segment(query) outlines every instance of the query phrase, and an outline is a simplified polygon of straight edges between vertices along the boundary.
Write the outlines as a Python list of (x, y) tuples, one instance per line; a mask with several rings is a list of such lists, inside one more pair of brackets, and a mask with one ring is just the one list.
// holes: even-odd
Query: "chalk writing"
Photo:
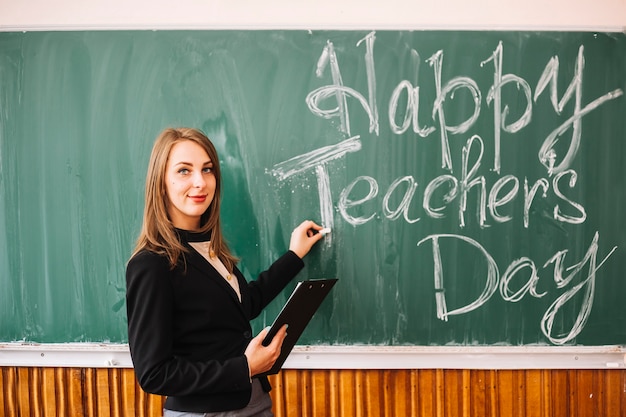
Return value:
[[(484, 305), (495, 293), (499, 289), (500, 295), (505, 301), (514, 302), (520, 301), (527, 293), (536, 298), (544, 297), (547, 293), (537, 294), (537, 285), (539, 278), (536, 265), (531, 259), (524, 257), (512, 261), (501, 276), (500, 270), (492, 256), (476, 241), (466, 236), (447, 234), (437, 234), (428, 236), (417, 243), (418, 246), (428, 241), (432, 242), (434, 269), (435, 295), (437, 310), (437, 317), (442, 320), (448, 320), (449, 316), (467, 313)], [(555, 263), (553, 279), (559, 289), (568, 285), (576, 276), (583, 271), (583, 267), (587, 264), (587, 275), (577, 284), (571, 287), (557, 298), (544, 314), (540, 325), (543, 333), (553, 344), (562, 344), (571, 340), (581, 332), (589, 316), (593, 302), (596, 274), (600, 267), (617, 248), (613, 248), (598, 265), (597, 258), (599, 235), (597, 231), (585, 256), (581, 261), (566, 268), (564, 264), (567, 250), (559, 251), (542, 266), (546, 268), (548, 264)], [(441, 259), (440, 240), (449, 238), (464, 242), (475, 248), (486, 259), (487, 269), (485, 276), (485, 288), (477, 299), (467, 305), (448, 311), (445, 293), (443, 260)], [(574, 324), (568, 333), (564, 335), (553, 335), (553, 326), (556, 315), (567, 303), (571, 301), (578, 292), (584, 290), (583, 298)], [(510, 288), (510, 284), (515, 275), (519, 274), (525, 269), (530, 269), (527, 282), (515, 292)], [(570, 271), (566, 278), (562, 278), (565, 270)]]
[[(583, 116), (607, 102), (623, 95), (622, 89), (616, 89), (599, 97), (582, 107), (582, 91), (584, 60), (584, 47), (580, 46), (573, 78), (564, 95), (558, 101), (557, 80), (559, 65), (558, 57), (553, 57), (547, 64), (543, 73), (537, 83), (534, 96), (535, 102), (549, 84), (550, 97), (555, 113), (560, 115), (573, 96), (575, 103), (572, 116), (548, 135), (539, 150), (539, 159), (546, 166), (549, 175), (560, 172), (568, 168), (578, 149), (580, 142)], [(432, 68), (437, 95), (433, 104), (432, 118), (438, 120), (441, 145), (442, 168), (452, 171), (448, 134), (461, 134), (467, 132), (476, 122), (480, 115), (482, 94), (477, 84), (472, 78), (465, 76), (454, 77), (444, 83), (442, 79), (442, 71), (444, 52), (440, 50), (427, 59)], [(333, 44), (329, 41), (321, 56), (317, 66), (317, 74), (322, 75), (327, 64), (331, 68), (333, 83), (316, 89), (307, 95), (306, 102), (312, 113), (327, 118), (340, 117), (342, 130), (350, 136), (350, 116), (346, 102), (349, 97), (357, 99), (370, 121), (370, 131), (379, 134), (377, 105), (373, 93), (375, 89), (373, 53), (375, 35), (371, 34), (366, 37), (367, 51), (365, 55), (369, 91), (369, 101), (358, 91), (344, 85), (338, 61)], [(527, 81), (514, 74), (502, 74), (503, 47), (501, 41), (490, 58), (482, 62), (481, 66), (492, 60), (494, 65), (494, 84), (490, 87), (486, 102), (494, 104), (494, 171), (500, 173), (500, 149), (501, 131), (512, 133), (518, 132), (530, 122), (532, 117), (531, 89)], [(409, 119), (414, 126), (414, 131), (425, 137), (435, 132), (436, 128), (420, 129), (417, 115), (420, 101), (419, 86), (414, 87), (409, 80), (402, 80), (391, 95), (389, 117), (392, 133), (403, 133), (408, 127)], [(471, 116), (457, 125), (447, 125), (443, 103), (459, 89), (467, 89), (472, 96), (474, 108)], [(501, 90), (507, 83), (514, 83), (523, 91), (526, 102), (526, 109), (517, 121), (507, 124), (508, 106), (502, 107)], [(572, 136), (568, 151), (558, 164), (554, 145), (571, 126)], [(409, 97), (402, 129), (395, 123), (398, 109), (397, 104), (401, 90), (406, 90)], [(333, 97), (337, 100), (337, 106), (327, 110), (321, 109), (321, 103)]]
[[(417, 50), (410, 49), (410, 62), (415, 73), (411, 82), (408, 78), (399, 80), (388, 99), (388, 128), (393, 135), (401, 135), (410, 130), (423, 140), (437, 133), (440, 165), (445, 172), (428, 179), (407, 175), (397, 176), (383, 192), (376, 178), (360, 174), (343, 188), (334, 203), (327, 165), (343, 158), (357, 158), (363, 146), (361, 135), (353, 135), (349, 102), (355, 100), (354, 112), (362, 110), (369, 123), (369, 133), (380, 137), (380, 126), (374, 52), (376, 33), (372, 32), (356, 43), (356, 48), (366, 48), (363, 56), (368, 92), (364, 94), (346, 84), (341, 72), (340, 57), (330, 39), (324, 46), (316, 65), (316, 75), (321, 79), (329, 69), (331, 83), (314, 89), (304, 99), (312, 114), (327, 119), (339, 119), (339, 131), (349, 138), (335, 145), (325, 146), (274, 165), (271, 172), (279, 181), (312, 172), (317, 180), (321, 222), (328, 227), (334, 227), (334, 207), (345, 222), (355, 227), (360, 227), (378, 218), (415, 224), (426, 218), (438, 220), (453, 212), (462, 231), (466, 227), (469, 195), (475, 198), (476, 221), (481, 230), (496, 225), (515, 222), (514, 212), (522, 213), (516, 226), (527, 230), (531, 225), (531, 211), (536, 205), (548, 206), (555, 223), (579, 225), (586, 221), (587, 213), (577, 188), (579, 174), (572, 165), (581, 147), (583, 118), (604, 104), (623, 95), (621, 88), (606, 92), (587, 103), (583, 103), (584, 47), (579, 46), (573, 66), (573, 76), (562, 96), (558, 96), (559, 57), (550, 58), (533, 88), (521, 74), (505, 73), (505, 47), (500, 41), (491, 54), (477, 65), (480, 70), (492, 71), (491, 84), (484, 96), (478, 83), (471, 76), (459, 75), (444, 80), (445, 51), (439, 50), (423, 61), (431, 67), (434, 97), (431, 107), (431, 126), (419, 120), (422, 95), (420, 73), (421, 57)], [(518, 303), (527, 295), (537, 299), (549, 295), (548, 291), (539, 292), (538, 285), (542, 277), (549, 274), (558, 289), (565, 289), (546, 310), (539, 324), (541, 331), (551, 343), (562, 344), (572, 341), (584, 328), (592, 308), (597, 272), (615, 251), (613, 246), (598, 263), (600, 234), (597, 230), (584, 256), (566, 265), (567, 249), (558, 250), (540, 266), (527, 255), (514, 259), (504, 268), (498, 265), (490, 253), (476, 239), (460, 234), (436, 233), (417, 239), (416, 247), (431, 244), (434, 276), (434, 294), (438, 320), (448, 321), (451, 316), (465, 314), (484, 306), (497, 291), (505, 302)], [(517, 134), (532, 123), (534, 107), (545, 91), (555, 115), (566, 118), (543, 139), (537, 153), (537, 160), (545, 169), (545, 176), (535, 179), (507, 173), (502, 154), (503, 133)], [(483, 278), (485, 283), (481, 293), (468, 304), (449, 309), (446, 297), (446, 279), (441, 244), (448, 240), (455, 241), (462, 251), (476, 251), (485, 262)], [(564, 331), (554, 328), (555, 319), (565, 305), (579, 301), (578, 313), (571, 327)], [(463, 120), (453, 124), (448, 121), (450, 109), (445, 102), (461, 92), (470, 101), (460, 104), (467, 109)], [(483, 100), (492, 109), (493, 131), (470, 134), (481, 116)], [(460, 156), (460, 172), (454, 173), (451, 139), (467, 135)], [(507, 84), (517, 89), (516, 106), (523, 109), (513, 116), (502, 92)], [(487, 162), (485, 137), (493, 139), (493, 158)], [(491, 170), (492, 176), (484, 175), (485, 169)], [(525, 280), (522, 285), (515, 285), (520, 279)], [(571, 129), (571, 138), (564, 137)]]
[[(333, 208), (330, 185), (330, 180), (326, 168), (326, 164), (330, 161), (341, 158), (347, 153), (356, 152), (361, 149), (361, 143), (357, 135), (344, 141), (336, 145), (327, 146), (293, 158), (275, 165), (272, 172), (279, 180), (283, 180), (301, 172), (305, 172), (314, 168), (318, 181), (318, 192), (320, 204), (321, 223), (332, 230), (334, 225)], [(325, 240), (329, 245), (333, 237), (328, 236)]]

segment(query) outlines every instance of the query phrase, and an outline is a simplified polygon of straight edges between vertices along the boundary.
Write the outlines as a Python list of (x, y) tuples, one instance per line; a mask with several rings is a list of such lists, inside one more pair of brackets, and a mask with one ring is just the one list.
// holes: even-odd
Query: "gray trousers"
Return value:
[(164, 413), (163, 417), (273, 417), (271, 399), (268, 393), (264, 392), (258, 379), (253, 379), (251, 399), (248, 405), (244, 409), (220, 412), (199, 413), (175, 411), (164, 409)]

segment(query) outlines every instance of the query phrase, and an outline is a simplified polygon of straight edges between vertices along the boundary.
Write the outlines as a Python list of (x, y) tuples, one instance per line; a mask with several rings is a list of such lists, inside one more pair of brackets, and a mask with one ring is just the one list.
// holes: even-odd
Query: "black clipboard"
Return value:
[(288, 325), (287, 333), (282, 346), (280, 355), (270, 370), (261, 375), (268, 375), (278, 373), (287, 358), (316, 311), (337, 281), (337, 279), (317, 279), (298, 282), (294, 290), (274, 321), (262, 343), (265, 347), (268, 345), (276, 334), (284, 324)]

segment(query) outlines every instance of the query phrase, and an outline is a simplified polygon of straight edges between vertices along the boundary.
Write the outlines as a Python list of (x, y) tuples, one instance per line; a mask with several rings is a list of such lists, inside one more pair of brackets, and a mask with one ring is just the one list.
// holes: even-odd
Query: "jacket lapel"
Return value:
[(247, 288), (244, 288), (246, 284), (245, 279), (242, 284), (242, 277), (239, 276), (238, 271), (232, 271), (238, 280), (242, 301), (240, 302), (237, 294), (233, 288), (219, 272), (200, 254), (193, 247), (188, 247), (190, 251), (186, 256), (188, 267), (192, 267), (200, 273), (213, 281), (228, 294), (230, 298), (238, 307), (241, 312), (245, 316), (243, 304), (247, 297)]

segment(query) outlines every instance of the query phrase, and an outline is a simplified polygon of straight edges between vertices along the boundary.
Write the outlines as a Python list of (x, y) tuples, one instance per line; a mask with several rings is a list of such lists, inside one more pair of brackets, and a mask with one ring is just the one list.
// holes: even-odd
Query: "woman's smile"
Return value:
[(201, 203), (205, 201), (207, 196), (205, 195), (193, 195), (195, 196), (190, 196), (190, 197), (193, 201), (197, 203)]

